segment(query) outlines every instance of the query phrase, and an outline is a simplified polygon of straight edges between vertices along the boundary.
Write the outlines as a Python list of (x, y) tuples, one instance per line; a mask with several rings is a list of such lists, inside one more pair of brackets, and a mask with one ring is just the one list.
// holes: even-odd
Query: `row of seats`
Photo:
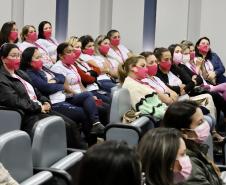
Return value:
[[(56, 179), (66, 182), (66, 184), (72, 184), (74, 175), (72, 173), (75, 169), (77, 164), (83, 156), (83, 152), (72, 149), (67, 150), (66, 134), (65, 125), (63, 119), (57, 116), (53, 116), (46, 118), (39, 121), (35, 124), (34, 133), (33, 132), (32, 143), (28, 134), (23, 131), (17, 130), (11, 131), (0, 135), (0, 160), (4, 166), (9, 172), (15, 180), (24, 185), (49, 184)], [(34, 175), (33, 172), (34, 170), (39, 172)]]

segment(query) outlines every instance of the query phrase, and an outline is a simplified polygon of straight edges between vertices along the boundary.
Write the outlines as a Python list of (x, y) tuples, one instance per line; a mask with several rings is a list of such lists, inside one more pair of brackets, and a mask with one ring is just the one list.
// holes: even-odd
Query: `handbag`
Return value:
[(131, 123), (137, 119), (141, 116), (141, 112), (137, 112), (133, 109), (128, 110), (125, 114), (124, 114), (122, 119), (122, 123), (126, 124), (130, 124)]

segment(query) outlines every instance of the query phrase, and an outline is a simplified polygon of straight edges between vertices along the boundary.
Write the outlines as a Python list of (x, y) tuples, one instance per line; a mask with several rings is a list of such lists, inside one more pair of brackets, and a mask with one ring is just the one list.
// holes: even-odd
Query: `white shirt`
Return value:
[[(63, 102), (66, 100), (66, 95), (62, 92), (64, 91), (59, 91), (55, 93), (50, 95), (49, 96), (51, 103), (54, 104), (58, 103)], [(47, 72), (43, 70), (43, 71), (46, 75), (48, 81), (54, 78), (55, 77), (54, 75)]]
[(119, 51), (116, 51), (111, 48), (110, 49), (108, 53), (108, 57), (109, 56), (121, 62), (122, 64), (128, 57), (129, 50), (123, 45), (119, 45), (118, 47)]
[(170, 71), (169, 71), (168, 75), (167, 73), (168, 77), (169, 85), (172, 86), (178, 86), (182, 84), (182, 81), (175, 75)]
[(55, 40), (57, 39), (51, 38), (51, 40), (43, 39), (39, 39), (35, 42), (41, 46), (41, 47), (46, 48), (47, 52), (48, 52), (49, 56), (55, 60), (56, 60), (57, 56), (57, 51), (56, 51), (58, 44), (59, 43)]
[(141, 81), (148, 83), (151, 87), (154, 87), (154, 89), (162, 93), (168, 92), (167, 91), (168, 87), (166, 86), (164, 82), (160, 81), (162, 80), (158, 78), (159, 77), (154, 76), (150, 78), (146, 78)]
[(59, 60), (59, 61), (56, 62), (51, 68), (51, 69), (53, 72), (58, 73), (64, 75), (66, 79), (69, 84), (71, 89), (77, 93), (81, 93), (82, 91), (82, 89), (80, 87), (81, 78), (75, 66), (71, 65), (72, 66), (68, 67), (62, 63), (63, 62)]
[[(91, 56), (86, 54), (81, 54), (80, 58), (84, 61), (87, 62), (90, 60), (95, 61), (97, 65), (99, 68), (103, 68), (103, 64), (105, 61), (102, 57), (98, 56), (93, 56), (95, 55)], [(97, 80), (111, 80), (109, 76), (106, 74), (100, 74), (97, 78)]]
[(51, 59), (48, 53), (46, 48), (45, 47), (38, 44), (36, 45), (37, 44), (33, 44), (25, 41), (23, 42), (19, 45), (19, 48), (22, 53), (26, 48), (31, 47), (37, 47), (39, 51), (41, 54), (41, 59), (43, 63), (44, 66), (49, 69), (53, 64)]

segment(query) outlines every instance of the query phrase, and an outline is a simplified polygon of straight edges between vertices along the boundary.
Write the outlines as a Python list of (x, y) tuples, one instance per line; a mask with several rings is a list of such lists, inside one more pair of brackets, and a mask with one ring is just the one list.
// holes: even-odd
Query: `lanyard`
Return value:
[(46, 51), (41, 45), (40, 45), (36, 43), (34, 43), (34, 45), (43, 50), (43, 52), (44, 50), (47, 55), (48, 55), (47, 49)]
[[(16, 76), (16, 73), (14, 77), (20, 80), (21, 84), (22, 83), (26, 90), (28, 95), (29, 95), (30, 90), (29, 92), (29, 87), (27, 86), (27, 82), (17, 75)], [(37, 100), (37, 97), (34, 93), (34, 97), (33, 95), (32, 100)], [(29, 97), (30, 97), (31, 96), (29, 96)]]
[(77, 70), (74, 65), (73, 65), (68, 66), (66, 65), (62, 62), (65, 67), (69, 69), (74, 71), (77, 78), (79, 82), (81, 82), (81, 78), (80, 75), (79, 75)]
[(155, 78), (152, 78), (154, 79), (150, 78), (152, 82), (159, 86), (163, 89), (163, 90), (165, 94), (166, 90)]
[(114, 49), (115, 53), (122, 59), (123, 63), (125, 60), (122, 53), (118, 47), (117, 47), (115, 51)]
[(47, 40), (49, 41), (55, 45), (58, 46), (57, 43), (55, 43), (51, 38)]

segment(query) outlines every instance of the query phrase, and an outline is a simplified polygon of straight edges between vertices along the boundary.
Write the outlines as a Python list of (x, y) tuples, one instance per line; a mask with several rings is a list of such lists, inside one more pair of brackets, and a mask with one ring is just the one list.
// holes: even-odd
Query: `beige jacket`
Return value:
[(2, 164), (1, 162), (0, 164), (0, 185), (19, 185), (10, 175), (8, 171), (6, 170)]

